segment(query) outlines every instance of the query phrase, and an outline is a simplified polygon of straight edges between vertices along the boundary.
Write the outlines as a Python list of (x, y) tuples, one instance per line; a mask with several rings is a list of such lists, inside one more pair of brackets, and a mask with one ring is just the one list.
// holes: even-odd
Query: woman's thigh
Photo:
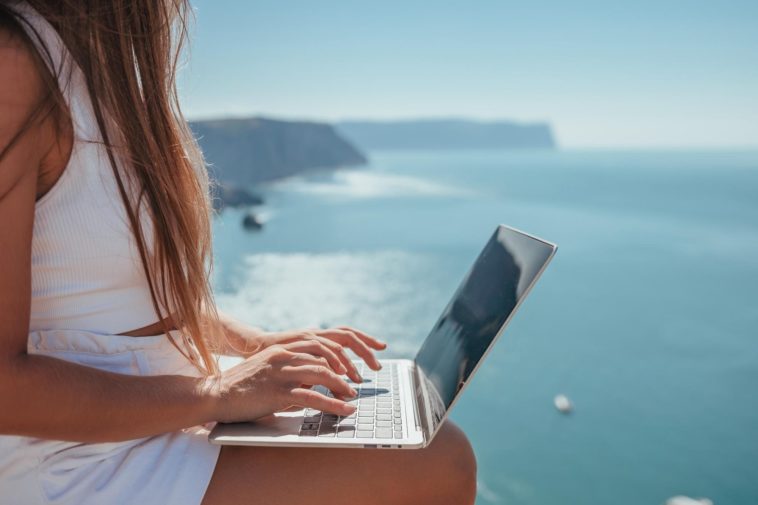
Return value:
[(473, 504), (476, 492), (476, 463), (469, 443), (462, 431), (448, 421), (428, 448), (417, 450), (387, 450), (279, 448), (224, 446), (202, 505), (299, 505), (343, 505), (405, 504), (466, 505)]

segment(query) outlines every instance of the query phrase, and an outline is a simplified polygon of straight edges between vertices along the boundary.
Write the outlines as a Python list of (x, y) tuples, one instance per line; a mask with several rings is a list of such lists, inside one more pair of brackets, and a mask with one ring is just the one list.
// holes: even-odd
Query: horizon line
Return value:
[(505, 117), (486, 117), (468, 116), (456, 114), (423, 116), (423, 115), (372, 118), (364, 116), (344, 117), (336, 119), (317, 118), (312, 116), (295, 116), (283, 114), (257, 112), (251, 113), (222, 113), (215, 115), (195, 115), (186, 117), (187, 122), (230, 120), (239, 120), (259, 118), (284, 121), (322, 123), (334, 126), (342, 122), (359, 122), (382, 123), (422, 121), (465, 121), (482, 124), (504, 122), (526, 125), (545, 124), (551, 129), (556, 145), (552, 150), (585, 150), (600, 151), (605, 150), (628, 151), (676, 151), (691, 150), (716, 151), (720, 150), (745, 151), (753, 151), (758, 150), (758, 142), (751, 144), (704, 144), (700, 143), (686, 144), (679, 143), (673, 144), (637, 144), (631, 143), (581, 144), (565, 145), (560, 139), (554, 124), (549, 120), (524, 120)]

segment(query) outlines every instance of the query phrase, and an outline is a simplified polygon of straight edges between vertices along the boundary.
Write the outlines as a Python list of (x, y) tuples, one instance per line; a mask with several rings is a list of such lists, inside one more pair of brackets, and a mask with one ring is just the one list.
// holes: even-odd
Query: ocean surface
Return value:
[[(658, 505), (675, 495), (710, 498), (716, 504), (758, 504), (758, 152), (606, 152), (398, 151), (371, 153), (371, 166), (294, 178), (259, 188), (267, 203), (259, 209), (266, 222), (262, 232), (246, 232), (241, 228), (242, 211), (228, 210), (215, 220), (215, 286), (220, 307), (248, 322), (271, 330), (324, 325), (352, 325), (390, 341), (388, 356), (412, 357), (497, 223), (511, 225), (559, 244), (557, 255), (453, 411), (452, 417), (469, 434), (479, 460), (479, 504), (554, 505)], [(572, 415), (561, 415), (552, 404), (556, 394), (566, 394), (576, 406)]]

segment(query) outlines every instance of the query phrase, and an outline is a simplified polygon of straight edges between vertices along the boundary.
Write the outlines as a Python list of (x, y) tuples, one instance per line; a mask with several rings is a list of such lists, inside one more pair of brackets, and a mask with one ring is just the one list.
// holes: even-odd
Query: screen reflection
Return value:
[(426, 339), (415, 359), (421, 380), (426, 384), (428, 405), (431, 411), (431, 429), (434, 430), (520, 300), (524, 296), (555, 249), (552, 245), (500, 225), (488, 242)]

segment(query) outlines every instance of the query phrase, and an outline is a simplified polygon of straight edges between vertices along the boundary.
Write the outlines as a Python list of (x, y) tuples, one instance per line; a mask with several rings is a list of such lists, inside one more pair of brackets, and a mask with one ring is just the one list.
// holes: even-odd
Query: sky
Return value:
[(184, 111), (189, 118), (234, 117), (258, 114), (283, 118), (333, 121), (343, 119), (393, 119), (427, 117), (463, 117), (485, 120), (547, 121), (551, 124), (560, 145), (567, 148), (758, 148), (758, 1), (644, 0), (629, 1), (387, 0), (192, 0), (195, 16), (190, 49), (180, 80), (180, 94)]

